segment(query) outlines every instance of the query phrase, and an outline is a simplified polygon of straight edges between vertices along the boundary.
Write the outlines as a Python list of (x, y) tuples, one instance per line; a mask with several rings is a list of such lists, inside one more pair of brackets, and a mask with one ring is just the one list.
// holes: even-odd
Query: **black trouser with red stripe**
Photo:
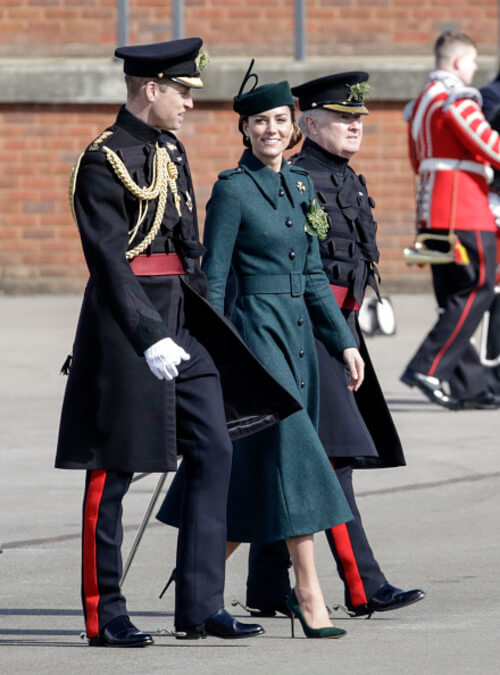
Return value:
[[(232, 445), (228, 435), (219, 378), (212, 361), (205, 349), (188, 335), (178, 333), (175, 340), (191, 354), (191, 359), (179, 366), (179, 375), (176, 379), (176, 411), (178, 452), (183, 455), (186, 478), (181, 510), (177, 549), (175, 627), (201, 624), (224, 605), (223, 595), (225, 572), (226, 519), (227, 495), (231, 469)], [(133, 474), (113, 471), (88, 470), (84, 500), (82, 596), (88, 637), (93, 637), (115, 617), (127, 613), (124, 597), (121, 593), (119, 583), (122, 572), (121, 544), (122, 540), (122, 500), (128, 489)]]
[[(334, 470), (351, 509), (354, 519), (348, 523), (339, 525), (325, 531), (331, 550), (335, 558), (339, 575), (344, 583), (346, 604), (357, 606), (366, 604), (375, 591), (387, 581), (374, 557), (366, 536), (354, 495), (352, 483), (352, 467), (344, 467)], [(288, 570), (291, 565), (286, 543), (281, 541), (265, 544), (252, 544), (250, 549), (247, 585), (247, 606), (252, 607), (271, 607), (282, 601), (290, 590)]]
[(470, 340), (483, 316), (493, 302), (496, 261), (496, 232), (466, 231), (457, 231), (460, 240), (467, 250), (470, 261), (470, 265), (443, 264), (431, 266), (432, 270), (434, 290), (439, 308), (439, 318), (407, 366), (410, 369), (449, 382), (451, 394), (461, 400), (474, 397), (491, 389), (492, 373), (480, 363), (478, 352), (470, 345)]

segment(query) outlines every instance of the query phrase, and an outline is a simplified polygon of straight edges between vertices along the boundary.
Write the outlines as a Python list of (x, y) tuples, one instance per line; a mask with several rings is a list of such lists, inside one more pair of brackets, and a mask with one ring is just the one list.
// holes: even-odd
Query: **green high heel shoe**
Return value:
[(303, 630), (307, 638), (327, 638), (334, 639), (342, 637), (346, 634), (345, 630), (331, 626), (315, 629), (310, 627), (307, 623), (304, 617), (299, 603), (294, 590), (291, 593), (286, 599), (286, 605), (290, 611), (291, 625), (291, 630), (292, 638), (295, 638), (294, 623), (295, 615), (299, 620)]

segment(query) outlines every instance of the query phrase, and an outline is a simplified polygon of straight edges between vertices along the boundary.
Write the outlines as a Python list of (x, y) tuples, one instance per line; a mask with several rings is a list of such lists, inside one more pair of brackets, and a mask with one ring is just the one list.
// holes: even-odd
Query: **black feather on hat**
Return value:
[[(258, 86), (258, 78), (257, 74), (251, 72), (255, 60), (252, 59), (249, 67), (244, 77), (238, 93), (233, 99), (233, 109), (242, 116), (245, 117), (252, 115), (281, 106), (294, 106), (293, 98), (288, 81), (284, 81), (277, 83)], [(243, 93), (245, 87), (252, 77), (255, 81), (251, 89), (247, 92)]]

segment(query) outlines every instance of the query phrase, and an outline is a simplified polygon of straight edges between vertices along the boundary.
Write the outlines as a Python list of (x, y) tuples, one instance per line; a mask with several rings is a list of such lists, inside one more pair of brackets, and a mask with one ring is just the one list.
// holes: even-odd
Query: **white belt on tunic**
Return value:
[(422, 160), (419, 166), (419, 174), (427, 171), (431, 172), (457, 170), (478, 174), (485, 178), (488, 183), (492, 182), (494, 173), (492, 167), (489, 165), (469, 160), (463, 160), (447, 158), (427, 158)]

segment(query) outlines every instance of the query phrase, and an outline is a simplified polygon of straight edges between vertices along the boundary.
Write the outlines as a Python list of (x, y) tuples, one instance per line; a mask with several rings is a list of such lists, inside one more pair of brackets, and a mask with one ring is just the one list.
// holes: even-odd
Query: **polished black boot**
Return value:
[(152, 636), (141, 631), (134, 626), (127, 615), (121, 615), (111, 620), (104, 628), (99, 631), (99, 635), (88, 639), (89, 646), (94, 647), (111, 647), (134, 648), (147, 646), (154, 643)]
[(252, 637), (265, 633), (264, 628), (258, 624), (243, 624), (236, 619), (223, 608), (215, 613), (202, 624), (195, 626), (176, 626), (175, 637), (178, 639), (190, 640), (204, 638), (209, 635), (225, 639), (238, 639)]
[[(425, 598), (425, 592), (419, 589), (407, 591), (397, 588), (386, 582), (372, 595), (367, 604), (355, 606), (347, 604), (347, 613), (352, 616), (367, 616), (368, 619), (375, 612), (391, 611), (405, 607), (415, 603)], [(334, 609), (346, 609), (338, 604)]]
[(265, 633), (264, 628), (258, 624), (243, 624), (222, 608), (205, 621), (205, 629), (207, 634), (221, 638), (227, 639), (231, 639), (252, 637)]
[(458, 410), (462, 408), (461, 402), (454, 396), (446, 394), (442, 387), (442, 383), (438, 378), (430, 376), (414, 371), (410, 369), (406, 369), (403, 373), (400, 379), (403, 383), (410, 387), (416, 387), (432, 402), (451, 410)]
[(461, 409), (466, 410), (476, 409), (491, 410), (500, 408), (500, 395), (489, 392), (484, 392), (471, 398), (464, 399), (460, 399)]

